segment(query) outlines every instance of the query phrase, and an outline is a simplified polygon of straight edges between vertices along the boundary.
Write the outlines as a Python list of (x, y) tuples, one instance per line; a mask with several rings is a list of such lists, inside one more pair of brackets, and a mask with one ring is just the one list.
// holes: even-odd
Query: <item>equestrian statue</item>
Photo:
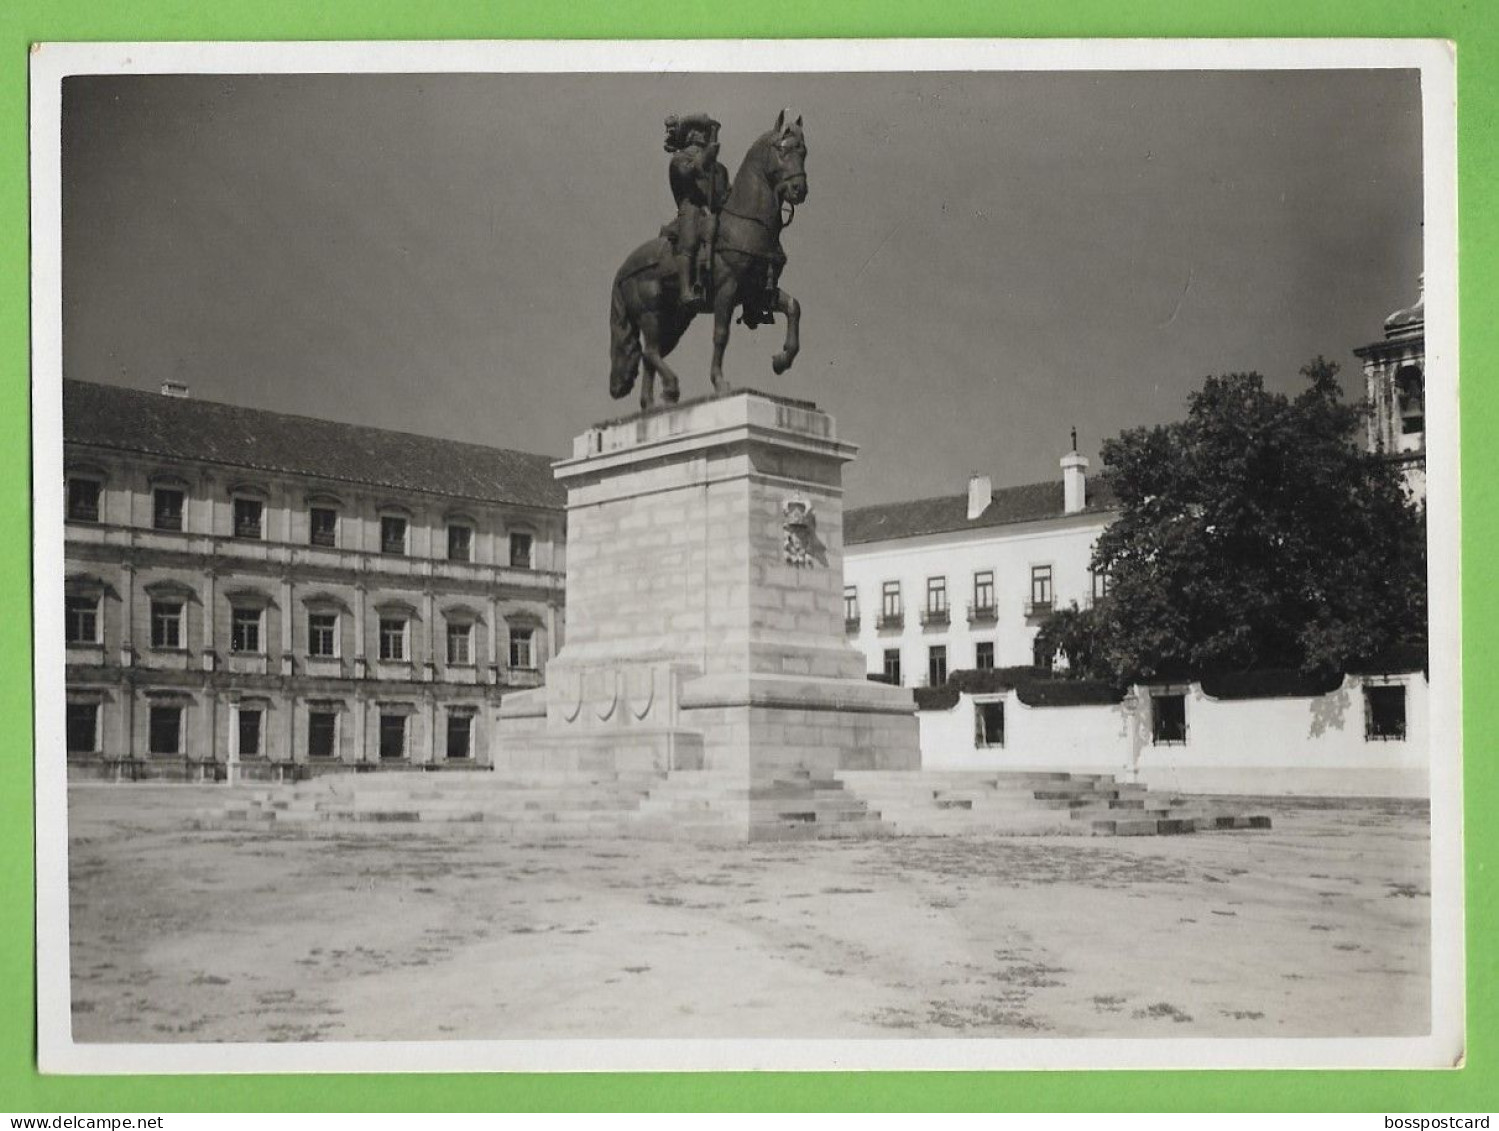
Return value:
[(654, 406), (654, 378), (661, 375), (663, 399), (672, 404), (680, 399), (679, 379), (665, 361), (697, 314), (712, 312), (714, 321), (711, 381), (716, 396), (730, 391), (721, 367), (735, 309), (747, 327), (773, 323), (776, 311), (786, 316), (785, 345), (772, 359), (772, 370), (781, 375), (791, 366), (799, 350), (800, 303), (778, 286), (786, 258), (779, 237), (807, 196), (806, 149), (801, 117), (784, 109), (771, 130), (754, 140), (731, 184), (725, 167), (718, 161), (720, 124), (704, 113), (667, 117), (665, 149), (670, 154), (669, 181), (678, 213), (657, 237), (634, 250), (615, 275), (611, 299), (611, 396), (628, 397), (640, 375), (642, 410)]

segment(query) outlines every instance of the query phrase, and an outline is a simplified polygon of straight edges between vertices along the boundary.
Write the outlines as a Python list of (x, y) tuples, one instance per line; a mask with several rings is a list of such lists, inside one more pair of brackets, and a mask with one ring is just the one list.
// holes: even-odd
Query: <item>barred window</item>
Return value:
[(1181, 693), (1165, 693), (1152, 696), (1152, 742), (1157, 745), (1185, 744), (1187, 740), (1187, 729), (1185, 705), (1185, 695)]
[(1376, 741), (1403, 740), (1406, 736), (1407, 713), (1406, 708), (1406, 688), (1399, 684), (1366, 686), (1364, 690), (1366, 729), (1365, 740)]
[(1005, 714), (1003, 701), (975, 703), (975, 747), (980, 748), (1003, 747), (1005, 739)]

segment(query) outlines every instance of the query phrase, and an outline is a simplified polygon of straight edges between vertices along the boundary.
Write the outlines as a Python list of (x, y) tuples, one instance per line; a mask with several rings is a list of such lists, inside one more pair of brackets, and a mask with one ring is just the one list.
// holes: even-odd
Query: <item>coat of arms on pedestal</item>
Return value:
[(809, 501), (800, 497), (794, 497), (785, 501), (782, 508), (784, 537), (783, 542), (784, 556), (787, 563), (796, 566), (809, 566), (814, 563), (813, 548), (813, 528), (815, 524), (815, 515)]

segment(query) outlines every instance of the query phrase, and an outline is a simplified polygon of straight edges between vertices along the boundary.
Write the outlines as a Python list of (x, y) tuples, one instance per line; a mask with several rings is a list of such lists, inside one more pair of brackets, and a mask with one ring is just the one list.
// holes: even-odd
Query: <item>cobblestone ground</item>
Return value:
[(195, 831), (189, 814), (223, 797), (210, 786), (84, 786), (70, 790), (73, 1024), (78, 1041), (264, 1041), (550, 1037), (1362, 1036), (1423, 1034), (1429, 1028), (1429, 837), (1425, 807), (1364, 802), (1322, 807), (1269, 804), (1274, 830), (1150, 839), (926, 838), (804, 845), (705, 846), (630, 841), (524, 844), (437, 826), (394, 832)]

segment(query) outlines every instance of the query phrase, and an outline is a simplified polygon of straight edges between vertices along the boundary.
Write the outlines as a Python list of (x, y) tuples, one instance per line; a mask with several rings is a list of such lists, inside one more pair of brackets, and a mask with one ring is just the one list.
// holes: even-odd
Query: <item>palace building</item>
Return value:
[(563, 633), (565, 515), (549, 457), (195, 400), (170, 382), (159, 393), (64, 381), (67, 757), (72, 776), (218, 778), (232, 762), (245, 777), (299, 776), (335, 770), (488, 765), (499, 697), (508, 689), (538, 686)]
[(1035, 632), (1053, 609), (1087, 605), (1106, 592), (1107, 578), (1090, 570), (1094, 542), (1118, 513), (1106, 485), (1087, 482), (1088, 460), (1074, 450), (1061, 459), (1061, 480), (995, 490), (988, 475), (973, 475), (964, 494), (858, 508), (845, 514), (845, 627), (849, 640), (866, 655), (869, 671), (906, 686), (940, 686), (952, 670), (999, 668), (1051, 661), (1034, 655)]

